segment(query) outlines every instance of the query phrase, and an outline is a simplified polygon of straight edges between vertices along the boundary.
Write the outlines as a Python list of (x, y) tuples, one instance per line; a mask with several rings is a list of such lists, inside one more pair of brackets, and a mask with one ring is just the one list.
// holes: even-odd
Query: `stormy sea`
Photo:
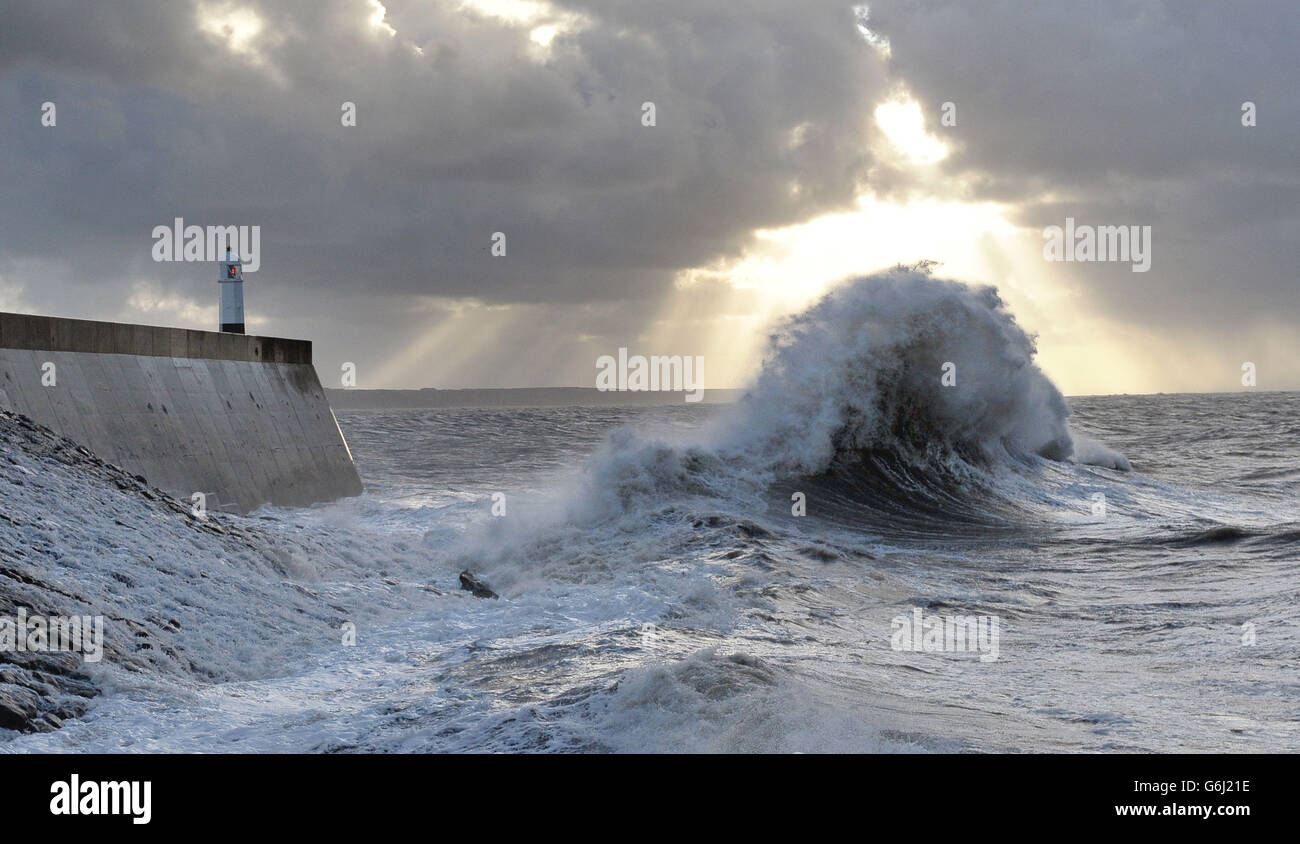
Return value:
[[(640, 407), (452, 408), (337, 413), (366, 488), (362, 496), (308, 508), (195, 518), (187, 506), (12, 413), (0, 420), (0, 611), (104, 615), (103, 659), (92, 663), (50, 654), (0, 652), (0, 749), (10, 752), (625, 752), (1264, 751), (1300, 748), (1300, 394), (1273, 393), (1064, 397), (1033, 362), (1034, 344), (990, 288), (969, 287), (902, 270), (846, 284), (774, 331), (757, 377), (736, 403)], [(486, 590), (460, 588), (465, 570)]]

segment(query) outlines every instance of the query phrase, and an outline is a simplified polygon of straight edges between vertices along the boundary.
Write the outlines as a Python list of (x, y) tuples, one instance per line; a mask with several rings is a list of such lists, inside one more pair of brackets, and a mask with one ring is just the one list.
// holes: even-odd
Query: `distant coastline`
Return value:
[[(542, 388), (398, 389), (349, 389), (327, 388), (329, 404), (336, 410), (371, 410), (392, 409), (593, 406), (661, 406), (686, 404), (682, 392), (666, 391), (601, 391), (594, 388), (574, 387), (546, 387)], [(724, 404), (736, 401), (745, 391), (737, 389), (708, 389), (703, 392), (702, 404)]]
[[(336, 410), (372, 410), (438, 408), (546, 407), (583, 406), (612, 407), (643, 407), (685, 404), (682, 392), (658, 391), (601, 391), (594, 388), (572, 387), (541, 387), (537, 388), (393, 389), (325, 388), (330, 405)], [(1147, 397), (1152, 396), (1258, 394), (1295, 392), (1289, 391), (1238, 390), (1204, 393), (1132, 393), (1068, 395), (1069, 401), (1116, 396)], [(701, 403), (711, 405), (735, 403), (746, 391), (742, 389), (707, 389)]]

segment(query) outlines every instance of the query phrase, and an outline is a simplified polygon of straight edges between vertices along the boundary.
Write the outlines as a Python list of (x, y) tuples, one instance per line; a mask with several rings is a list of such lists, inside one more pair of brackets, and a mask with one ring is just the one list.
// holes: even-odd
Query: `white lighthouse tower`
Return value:
[(219, 282), (221, 286), (220, 307), (220, 332), (245, 334), (243, 291), (242, 262), (238, 256), (231, 251), (228, 240), (224, 259), (219, 262), (220, 272)]

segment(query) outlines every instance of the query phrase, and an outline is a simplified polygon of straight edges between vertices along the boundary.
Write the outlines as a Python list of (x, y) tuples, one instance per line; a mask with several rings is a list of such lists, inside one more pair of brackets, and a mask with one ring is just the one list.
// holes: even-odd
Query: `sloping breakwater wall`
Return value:
[(28, 416), (157, 487), (188, 501), (196, 491), (205, 494), (207, 508), (247, 512), (265, 503), (294, 507), (359, 494), (363, 485), (313, 366), (310, 341), (6, 313), (0, 313), (0, 407)]

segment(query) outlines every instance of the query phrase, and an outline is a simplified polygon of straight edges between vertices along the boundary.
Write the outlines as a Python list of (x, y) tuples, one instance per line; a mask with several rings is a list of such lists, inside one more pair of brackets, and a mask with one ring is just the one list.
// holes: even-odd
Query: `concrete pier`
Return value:
[(0, 406), (21, 413), (87, 447), (98, 456), (148, 480), (151, 484), (188, 501), (194, 492), (205, 493), (208, 508), (247, 512), (265, 503), (297, 507), (361, 493), (359, 476), (312, 364), (311, 341), (6, 313), (0, 313)]

